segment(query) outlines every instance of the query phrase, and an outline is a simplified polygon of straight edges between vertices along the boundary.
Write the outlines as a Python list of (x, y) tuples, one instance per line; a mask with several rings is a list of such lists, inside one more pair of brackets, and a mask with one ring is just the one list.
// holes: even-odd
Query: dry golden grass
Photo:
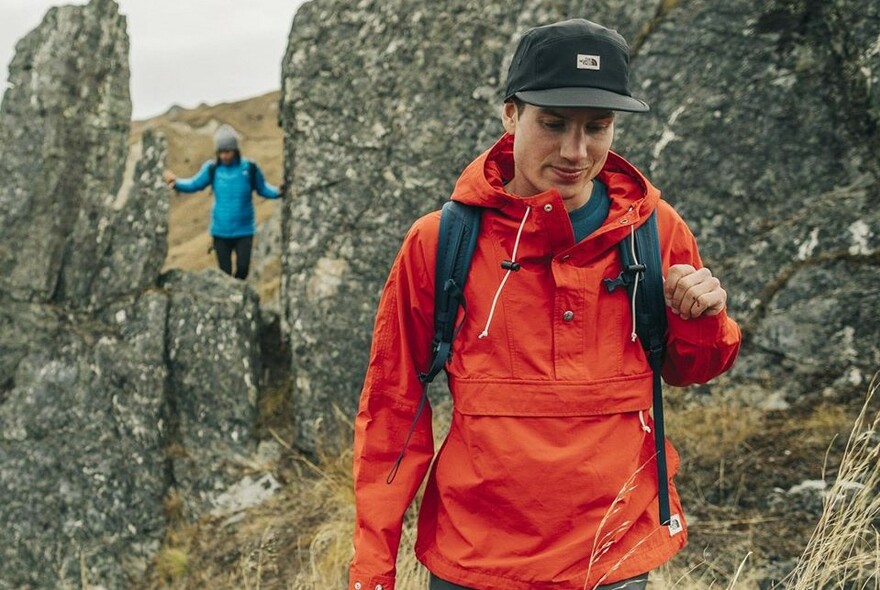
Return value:
[(188, 554), (180, 548), (166, 547), (161, 550), (156, 559), (158, 575), (163, 579), (173, 582), (182, 578), (186, 575), (189, 562)]
[[(151, 582), (142, 588), (191, 588), (285, 590), (312, 590), (345, 587), (353, 547), (354, 505), (350, 440), (339, 440), (332, 447), (343, 451), (321, 453), (317, 462), (307, 460), (288, 447), (280, 470), (287, 474), (283, 492), (265, 504), (249, 511), (244, 519), (232, 524), (209, 518), (173, 529), (155, 564)], [(840, 466), (825, 501), (825, 510), (811, 539), (803, 535), (798, 548), (806, 547), (793, 574), (774, 588), (780, 590), (880, 588), (880, 542), (875, 528), (880, 521), (880, 410), (875, 383), (857, 420), (843, 455), (836, 458)], [(777, 542), (790, 532), (777, 517), (760, 511), (716, 506), (692, 522), (690, 546), (669, 564), (652, 572), (648, 589), (703, 590), (759, 590), (759, 581), (766, 577), (760, 551), (763, 544)], [(758, 434), (773, 436), (778, 426), (758, 412), (723, 403), (719, 406), (684, 410), (680, 417), (689, 426), (686, 434), (679, 423), (676, 435), (684, 448), (705, 440), (706, 464), (717, 462), (728, 453), (740, 453), (754, 443)], [(798, 419), (798, 425), (780, 429), (780, 436), (790, 436), (787, 445), (809, 442), (808, 449), (827, 447), (846, 414), (828, 405)], [(424, 590), (427, 586), (427, 572), (415, 559), (412, 549), (416, 536), (416, 505), (406, 515), (397, 566), (399, 590)], [(435, 412), (435, 432), (442, 437), (448, 428), (448, 400), (442, 401)], [(707, 552), (696, 540), (714, 536), (721, 540), (721, 549)]]
[(820, 588), (880, 588), (880, 534), (877, 529), (880, 524), (880, 405), (876, 398), (878, 383), (876, 379), (870, 387), (867, 399), (853, 427), (833, 485), (825, 496), (824, 509), (819, 522), (796, 568), (785, 584), (786, 590), (810, 590)]

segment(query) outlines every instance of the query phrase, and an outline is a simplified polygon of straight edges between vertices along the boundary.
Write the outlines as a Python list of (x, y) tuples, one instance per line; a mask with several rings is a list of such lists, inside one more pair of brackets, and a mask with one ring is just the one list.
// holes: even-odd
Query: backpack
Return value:
[[(645, 223), (636, 229), (632, 240), (624, 239), (619, 245), (623, 269), (617, 278), (604, 280), (607, 290), (612, 293), (617, 287), (624, 286), (630, 299), (635, 294), (636, 323), (635, 330), (647, 356), (653, 375), (653, 404), (655, 445), (657, 459), (660, 523), (672, 527), (681, 527), (677, 520), (671, 524), (662, 398), (661, 368), (665, 347), (667, 326), (659, 238), (655, 211)], [(411, 428), (404, 445), (404, 451), (427, 401), (427, 387), (446, 364), (452, 353), (452, 343), (460, 327), (455, 325), (458, 308), (466, 309), (463, 292), (479, 231), (482, 208), (462, 204), (454, 201), (444, 203), (441, 213), (435, 280), (434, 334), (431, 364), (427, 371), (418, 375), (425, 387)], [(403, 456), (403, 449), (386, 481), (390, 484), (396, 473)]]
[[(257, 189), (256, 171), (257, 169), (256, 165), (253, 161), (247, 160), (247, 166), (250, 183), (251, 192), (255, 192)], [(211, 163), (208, 170), (209, 178), (209, 184), (213, 189), (216, 167), (220, 164), (219, 159)]]

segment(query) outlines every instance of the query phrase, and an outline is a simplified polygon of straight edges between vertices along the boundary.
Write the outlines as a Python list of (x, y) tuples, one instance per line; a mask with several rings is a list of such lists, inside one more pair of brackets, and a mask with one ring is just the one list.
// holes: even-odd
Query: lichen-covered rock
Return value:
[(707, 264), (722, 278), (730, 294), (730, 309), (746, 330), (746, 346), (733, 378), (785, 391), (791, 397), (859, 381), (876, 369), (880, 352), (880, 322), (871, 317), (877, 303), (864, 293), (878, 265), (880, 144), (878, 99), (880, 7), (850, 0), (824, 2), (735, 0), (722, 6), (709, 1), (635, 3), (532, 0), (516, 5), (491, 3), (478, 5), (448, 0), (427, 11), (418, 3), (403, 0), (347, 6), (328, 0), (306, 4), (296, 17), (284, 63), (282, 120), (287, 134), (288, 173), (296, 198), (286, 204), (283, 297), (292, 350), (300, 446), (312, 449), (336, 404), (353, 413), (366, 362), (372, 320), (380, 288), (402, 236), (413, 219), (443, 202), (461, 168), (500, 133), (498, 110), (505, 69), (520, 30), (550, 21), (581, 16), (618, 28), (632, 43), (634, 92), (652, 105), (651, 113), (619, 116), (615, 148), (646, 172), (693, 227)]
[(844, 393), (855, 386), (860, 393), (880, 362), (880, 321), (876, 319), (877, 300), (872, 291), (880, 265), (880, 180), (880, 117), (876, 96), (880, 64), (877, 40), (880, 33), (880, 6), (848, 0), (827, 2), (733, 0), (722, 7), (710, 1), (687, 1), (668, 13), (648, 37), (635, 62), (635, 85), (653, 106), (645, 116), (626, 116), (617, 146), (649, 174), (693, 228), (706, 262), (722, 279), (730, 294), (729, 307), (746, 332), (746, 344), (733, 378), (761, 383), (793, 400), (831, 388)]
[[(162, 145), (153, 141), (145, 142), (146, 167), (130, 162), (140, 173), (131, 192), (123, 183), (131, 108), (129, 92), (128, 39), (125, 20), (112, 0), (92, 0), (86, 7), (68, 6), (50, 9), (41, 24), (18, 43), (0, 113), (0, 224), (4, 228), (0, 238), (0, 292), (21, 301), (58, 302), (71, 307), (96, 306), (120, 287), (142, 287), (154, 280), (158, 243), (164, 247), (164, 228), (156, 236), (154, 229), (167, 223), (156, 189), (160, 180), (151, 166), (164, 157)], [(113, 233), (127, 231), (135, 229), (150, 230), (140, 241), (145, 250), (125, 261), (125, 269), (109, 270), (99, 262), (108, 257), (118, 262), (125, 249)], [(137, 219), (147, 211), (153, 212), (150, 220)], [(126, 281), (119, 280), (118, 272), (129, 275)]]
[(149, 131), (144, 131), (141, 143), (135, 145), (129, 154), (121, 188), (108, 209), (109, 227), (100, 226), (90, 237), (102, 247), (90, 283), (80, 283), (84, 290), (71, 304), (88, 301), (87, 307), (100, 308), (117, 299), (138, 292), (155, 283), (166, 257), (168, 227), (169, 191), (161, 176), (166, 156), (165, 140), (160, 136), (155, 136)]
[(187, 516), (194, 517), (213, 506), (212, 499), (241, 476), (233, 467), (255, 446), (255, 411), (259, 372), (256, 296), (242, 283), (220, 274), (203, 277), (172, 274), (158, 285), (167, 246), (168, 191), (161, 179), (166, 153), (164, 140), (148, 132), (129, 153), (128, 42), (123, 18), (112, 0), (92, 0), (88, 5), (51, 9), (41, 25), (20, 42), (0, 114), (0, 267), (0, 523), (0, 589), (77, 587), (124, 588), (143, 575), (166, 533), (164, 501), (174, 489), (184, 497)]
[(171, 272), (162, 279), (170, 298), (167, 339), (167, 354), (170, 373), (169, 394), (170, 413), (173, 418), (171, 437), (176, 447), (171, 455), (174, 484), (184, 502), (185, 513), (191, 517), (215, 506), (217, 495), (236, 479), (250, 454), (257, 449), (255, 436), (260, 369), (258, 297), (245, 282), (235, 280), (215, 269), (197, 273)]
[(165, 489), (162, 417), (166, 372), (162, 354), (144, 354), (151, 350), (161, 349), (167, 303), (161, 294), (148, 294), (128, 312), (135, 321), (154, 327), (152, 331), (128, 334), (85, 317), (64, 315), (49, 307), (6, 302), (0, 308), (0, 350), (4, 359), (0, 402), (0, 521), (7, 523), (0, 530), (0, 588), (58, 588), (80, 584), (81, 579), (106, 587), (124, 587), (129, 580), (142, 574), (164, 535), (162, 500)]
[(448, 0), (430, 6), (410, 0), (348, 2), (332, 0), (307, 3), (297, 12), (283, 65), (282, 120), (287, 139), (286, 154), (294, 197), (283, 204), (284, 243), (282, 287), (284, 312), (292, 350), (299, 445), (312, 450), (319, 439), (335, 444), (334, 406), (353, 414), (366, 365), (375, 308), (391, 262), (407, 228), (420, 215), (439, 207), (449, 194), (461, 169), (501, 134), (500, 100), (506, 69), (505, 56), (511, 55), (516, 35), (530, 26), (566, 17), (585, 16), (615, 24), (631, 36), (653, 15), (654, 2), (604, 2), (586, 7), (575, 1), (542, 2), (534, 0), (512, 7), (509, 3)]

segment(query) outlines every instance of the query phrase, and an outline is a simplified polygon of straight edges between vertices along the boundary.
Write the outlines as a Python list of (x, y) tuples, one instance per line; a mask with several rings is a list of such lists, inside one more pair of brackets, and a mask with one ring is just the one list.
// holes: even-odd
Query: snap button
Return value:
[(622, 225), (624, 225), (628, 223), (630, 221), (626, 218), (622, 218), (619, 223)]
[(561, 261), (563, 261), (564, 262), (569, 260), (571, 256), (567, 254), (561, 257)]
[(569, 310), (564, 312), (562, 318), (565, 322), (569, 322), (573, 320), (574, 316), (575, 315), (573, 311)]
[(550, 212), (553, 210), (553, 205), (549, 203), (548, 203), (544, 205), (544, 211), (549, 213)]
[(383, 586), (381, 584), (377, 584), (375, 588), (375, 590), (383, 590)]
[(360, 581), (359, 581), (354, 584), (354, 589), (356, 590), (360, 590), (362, 589), (362, 585)]

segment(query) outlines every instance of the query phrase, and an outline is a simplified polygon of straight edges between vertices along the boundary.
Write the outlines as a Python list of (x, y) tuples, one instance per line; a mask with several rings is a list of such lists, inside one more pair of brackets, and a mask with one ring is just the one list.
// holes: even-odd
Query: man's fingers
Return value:
[(696, 270), (693, 266), (684, 264), (678, 264), (670, 267), (664, 280), (664, 295), (667, 301), (667, 304), (670, 304), (678, 286), (679, 281), (684, 277), (696, 272)]
[(720, 287), (701, 296), (697, 299), (692, 307), (691, 313), (691, 317), (700, 317), (701, 315), (712, 316), (719, 314), (724, 308), (726, 304), (726, 300), (727, 296), (726, 291)]
[(709, 275), (706, 279), (693, 285), (683, 293), (681, 300), (677, 307), (683, 318), (698, 317), (704, 313), (710, 306), (715, 304), (716, 297), (715, 292), (720, 289), (720, 281), (716, 278)]
[[(699, 289), (695, 294), (692, 290), (696, 288), (704, 282), (712, 278), (711, 273), (706, 268), (698, 270), (694, 270), (687, 274), (679, 277), (673, 286), (667, 289), (667, 299), (671, 308), (681, 313), (689, 311), (694, 301), (695, 297), (705, 292)], [(689, 300), (685, 308), (685, 302), (686, 298)]]
[(672, 312), (686, 319), (694, 318), (703, 315), (716, 315), (723, 309), (726, 302), (726, 292), (722, 289), (720, 281), (714, 277), (709, 269), (703, 268), (698, 270), (689, 265), (675, 265), (670, 268), (665, 281), (664, 292), (666, 303)]

